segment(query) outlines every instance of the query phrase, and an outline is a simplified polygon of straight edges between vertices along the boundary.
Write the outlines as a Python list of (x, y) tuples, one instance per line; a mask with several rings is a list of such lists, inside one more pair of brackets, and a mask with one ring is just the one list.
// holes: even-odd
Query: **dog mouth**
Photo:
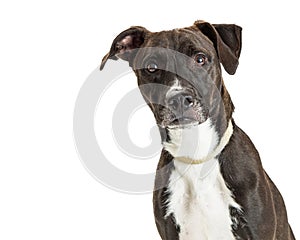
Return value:
[(208, 118), (208, 112), (206, 111), (200, 110), (202, 111), (193, 111), (188, 113), (190, 114), (184, 114), (181, 116), (176, 116), (172, 115), (165, 118), (160, 125), (164, 128), (172, 129), (181, 128), (188, 128), (194, 126), (199, 125), (205, 122)]
[(186, 90), (184, 91), (180, 91), (167, 97), (165, 101), (165, 105), (158, 106), (156, 113), (156, 118), (160, 123), (159, 125), (164, 128), (186, 128), (204, 123), (208, 118), (209, 113), (208, 109), (201, 99), (196, 95), (189, 92)]
[(167, 126), (167, 128), (181, 128), (194, 126), (200, 124), (200, 122), (196, 119), (189, 117), (179, 117), (181, 118), (177, 118), (170, 122)]

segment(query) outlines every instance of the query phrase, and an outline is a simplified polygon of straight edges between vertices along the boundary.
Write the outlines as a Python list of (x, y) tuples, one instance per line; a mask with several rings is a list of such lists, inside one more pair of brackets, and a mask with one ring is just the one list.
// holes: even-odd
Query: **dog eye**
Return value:
[(153, 63), (149, 63), (151, 64), (148, 64), (147, 68), (148, 72), (153, 73), (158, 70), (158, 68), (157, 64)]
[(207, 59), (207, 58), (203, 53), (199, 53), (195, 55), (194, 59), (196, 62), (197, 63), (202, 66), (206, 63)]

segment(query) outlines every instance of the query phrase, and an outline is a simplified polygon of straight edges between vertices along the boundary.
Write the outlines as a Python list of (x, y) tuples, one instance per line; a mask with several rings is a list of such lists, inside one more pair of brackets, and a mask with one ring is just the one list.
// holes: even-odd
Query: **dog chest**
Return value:
[[(235, 239), (232, 233), (232, 222), (229, 210), (230, 206), (237, 208), (240, 206), (235, 202), (229, 189), (228, 189), (220, 172), (219, 164), (215, 158), (208, 163), (194, 165), (190, 165), (174, 160), (175, 168), (171, 174), (168, 189), (170, 196), (167, 203), (167, 212), (166, 217), (172, 214), (180, 228), (179, 239), (182, 240), (226, 240)], [(210, 166), (205, 166), (205, 164), (210, 164)]]

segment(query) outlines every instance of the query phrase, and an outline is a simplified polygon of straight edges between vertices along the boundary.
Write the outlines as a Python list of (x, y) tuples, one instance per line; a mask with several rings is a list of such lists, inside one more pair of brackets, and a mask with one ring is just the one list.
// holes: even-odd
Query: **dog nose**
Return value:
[(177, 94), (168, 99), (168, 101), (167, 102), (169, 107), (173, 110), (177, 112), (183, 112), (192, 107), (193, 105), (193, 97), (189, 95), (187, 95), (180, 93), (181, 94)]

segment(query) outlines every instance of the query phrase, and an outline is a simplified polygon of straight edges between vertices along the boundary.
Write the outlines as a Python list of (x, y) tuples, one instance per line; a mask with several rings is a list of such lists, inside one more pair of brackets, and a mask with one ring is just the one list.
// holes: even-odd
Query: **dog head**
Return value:
[(151, 32), (141, 26), (132, 27), (120, 33), (114, 40), (108, 54), (103, 59), (100, 68), (101, 70), (108, 59), (116, 60), (120, 58), (129, 62), (138, 79), (138, 84), (142, 94), (155, 116), (156, 121), (162, 132), (167, 132), (171, 129), (186, 128), (204, 123), (209, 119), (214, 126), (219, 136), (223, 135), (232, 116), (234, 107), (223, 81), (221, 73), (221, 63), (228, 74), (234, 74), (237, 68), (241, 49), (241, 28), (235, 25), (223, 24), (212, 24), (202, 21), (196, 21), (193, 26), (169, 31)]

